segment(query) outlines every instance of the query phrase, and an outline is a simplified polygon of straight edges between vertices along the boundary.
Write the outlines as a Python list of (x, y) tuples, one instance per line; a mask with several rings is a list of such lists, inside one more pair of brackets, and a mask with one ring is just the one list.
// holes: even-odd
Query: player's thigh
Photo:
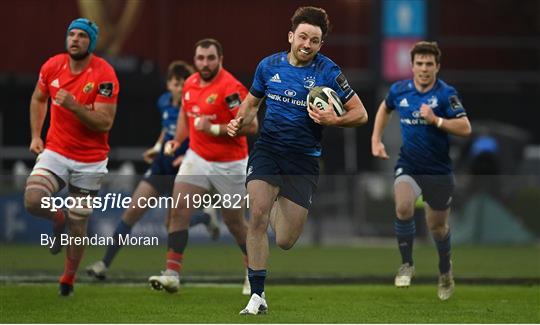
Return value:
[(47, 196), (52, 196), (64, 187), (68, 179), (68, 166), (67, 159), (49, 150), (46, 150), (36, 158), (36, 163), (27, 179), (25, 190), (25, 206), (34, 210), (39, 207), (39, 202), (41, 202), (41, 198)]
[(141, 204), (143, 200), (148, 200), (148, 198), (154, 198), (159, 196), (158, 190), (150, 183), (143, 179), (139, 183), (135, 189), (132, 195), (132, 203), (125, 211), (122, 216), (122, 220), (128, 225), (132, 226), (136, 223), (141, 219), (143, 215), (148, 209), (146, 205)]
[(70, 168), (69, 186), (70, 192), (74, 192), (83, 194), (87, 193), (93, 195), (97, 194), (97, 193), (101, 187), (103, 180), (108, 171), (107, 166), (108, 159), (101, 161), (92, 163), (76, 162), (72, 162)]
[(248, 182), (247, 186), (247, 190), (249, 197), (249, 208), (251, 212), (251, 217), (249, 223), (252, 225), (259, 225), (267, 227), (269, 218), (269, 214), (279, 192), (279, 187), (262, 180), (255, 179)]
[(273, 216), (274, 220), (273, 225), (276, 237), (276, 241), (279, 246), (285, 249), (291, 248), (298, 239), (302, 232), (308, 216), (308, 209), (284, 197), (279, 197), (277, 201)]
[(422, 191), (416, 180), (410, 175), (400, 175), (395, 179), (394, 184), (394, 191), (395, 207), (398, 217), (412, 217), (414, 210), (414, 205), (416, 200), (422, 192)]
[(182, 183), (191, 184), (198, 187), (202, 188), (208, 191), (212, 188), (208, 177), (208, 173), (211, 168), (210, 163), (198, 155), (191, 149), (187, 151), (183, 161), (180, 167), (177, 175), (175, 179), (175, 183)]
[(197, 208), (199, 204), (201, 204), (203, 196), (207, 191), (203, 188), (189, 183), (180, 182), (176, 182), (174, 186), (168, 215), (165, 222), (169, 231), (169, 232), (188, 229), (192, 211)]

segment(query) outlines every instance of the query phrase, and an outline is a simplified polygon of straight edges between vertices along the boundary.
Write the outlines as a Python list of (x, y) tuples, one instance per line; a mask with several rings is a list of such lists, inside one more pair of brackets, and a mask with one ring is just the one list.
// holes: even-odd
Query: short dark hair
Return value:
[(414, 58), (416, 54), (425, 55), (433, 55), (435, 58), (436, 63), (439, 64), (440, 62), (442, 53), (438, 46), (437, 42), (420, 41), (420, 42), (415, 43), (411, 51), (411, 62), (414, 62)]
[(328, 16), (324, 9), (310, 6), (304, 7), (299, 7), (295, 12), (291, 19), (292, 27), (291, 25), (291, 30), (293, 33), (297, 29), (298, 25), (304, 23), (320, 27), (322, 32), (322, 38), (325, 38), (330, 28), (330, 24)]
[(195, 42), (194, 50), (196, 50), (199, 46), (203, 48), (208, 48), (213, 45), (216, 47), (218, 56), (220, 57), (223, 56), (223, 49), (221, 44), (216, 40), (211, 38), (208, 38), (200, 40), (196, 43)]
[(174, 78), (178, 80), (183, 79), (187, 79), (190, 75), (194, 73), (194, 70), (192, 66), (183, 61), (179, 60), (170, 63), (167, 70), (167, 80), (172, 80), (170, 79)]

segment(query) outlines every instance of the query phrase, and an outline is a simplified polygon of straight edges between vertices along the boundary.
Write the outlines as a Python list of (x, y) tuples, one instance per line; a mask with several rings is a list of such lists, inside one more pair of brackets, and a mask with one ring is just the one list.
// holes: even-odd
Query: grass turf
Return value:
[[(269, 262), (269, 276), (273, 278), (288, 277), (326, 276), (347, 277), (363, 276), (392, 277), (400, 263), (399, 253), (396, 247), (391, 246), (385, 247), (310, 247), (298, 246), (288, 252), (272, 247)], [(457, 278), (540, 278), (540, 246), (467, 246), (453, 248), (454, 272)], [(210, 245), (191, 245), (186, 250), (183, 273), (187, 275), (234, 276), (240, 278), (243, 274), (243, 264), (239, 249), (233, 245), (208, 244)], [(58, 275), (63, 271), (64, 254), (50, 255), (45, 247), (34, 245), (2, 245), (0, 252), (0, 275), (40, 274), (44, 273)], [(126, 276), (146, 278), (164, 268), (165, 247), (126, 247), (119, 253), (110, 270), (110, 276), (112, 280)], [(419, 244), (414, 247), (414, 254), (417, 276), (434, 277), (438, 274), (437, 264), (438, 258), (436, 250), (433, 245)], [(102, 258), (105, 247), (87, 247), (81, 268)]]
[(239, 316), (237, 312), (244, 307), (248, 299), (240, 294), (240, 286), (230, 287), (206, 287), (184, 286), (178, 295), (152, 291), (146, 286), (138, 285), (132, 286), (112, 284), (99, 285), (81, 284), (76, 287), (75, 296), (68, 298), (58, 298), (56, 294), (57, 286), (52, 284), (0, 284), (0, 317), (2, 322), (13, 323), (119, 323), (358, 323), (539, 323), (540, 288), (536, 286), (488, 286), (462, 285), (458, 284), (456, 292), (450, 300), (441, 303), (436, 296), (436, 285), (415, 285), (408, 289), (397, 289), (389, 285), (267, 286), (269, 314), (256, 316)]

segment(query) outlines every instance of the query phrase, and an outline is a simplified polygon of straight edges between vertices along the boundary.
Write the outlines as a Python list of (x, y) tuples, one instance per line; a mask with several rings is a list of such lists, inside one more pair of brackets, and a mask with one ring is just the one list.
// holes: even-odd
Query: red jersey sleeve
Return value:
[(103, 62), (99, 77), (97, 84), (97, 94), (95, 100), (96, 103), (107, 103), (116, 104), (117, 102), (119, 90), (119, 83), (113, 68), (107, 63)]
[(39, 77), (37, 85), (38, 85), (39, 90), (43, 93), (47, 95), (49, 95), (49, 90), (48, 86), (50, 82), (49, 78), (52, 68), (53, 62), (53, 58), (50, 58), (42, 65), (39, 73)]

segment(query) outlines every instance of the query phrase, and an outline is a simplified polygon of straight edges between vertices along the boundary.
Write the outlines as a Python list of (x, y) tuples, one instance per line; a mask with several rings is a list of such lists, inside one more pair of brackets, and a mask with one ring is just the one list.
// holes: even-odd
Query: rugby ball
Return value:
[(343, 105), (336, 92), (332, 89), (328, 87), (313, 87), (310, 91), (307, 97), (307, 102), (320, 109), (321, 110), (325, 110), (328, 106), (331, 100), (335, 113), (336, 111), (337, 116), (341, 116), (345, 114), (345, 110)]

